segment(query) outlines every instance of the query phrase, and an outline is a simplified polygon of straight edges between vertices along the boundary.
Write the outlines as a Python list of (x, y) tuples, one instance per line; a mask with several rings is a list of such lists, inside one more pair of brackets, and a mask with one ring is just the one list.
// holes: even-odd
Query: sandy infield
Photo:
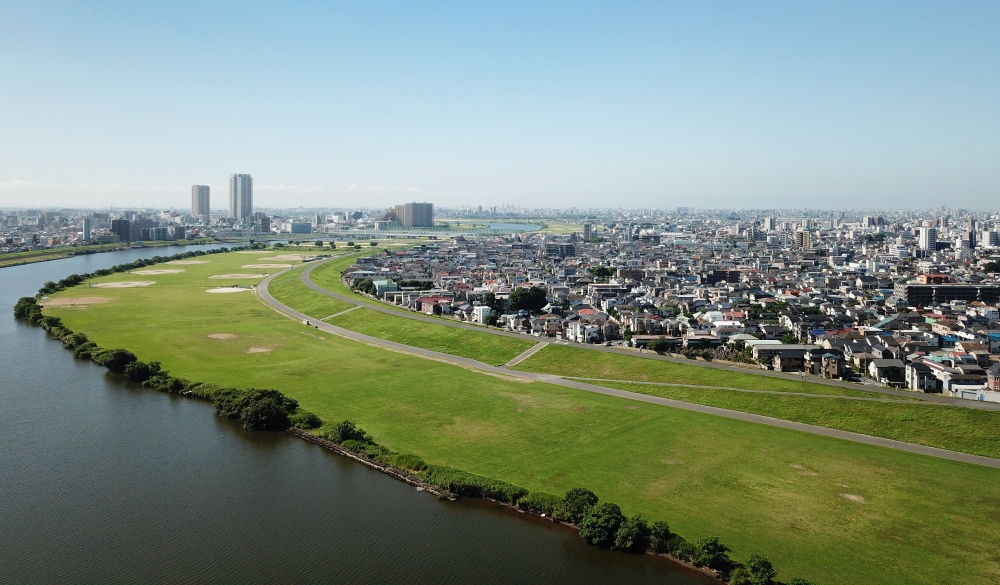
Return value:
[(136, 288), (149, 286), (155, 284), (155, 281), (123, 281), (121, 282), (114, 282), (100, 283), (92, 285), (95, 288)]
[(206, 336), (213, 339), (218, 339), (222, 340), (229, 339), (234, 339), (238, 337), (236, 334), (226, 333), (213, 333)]
[(40, 304), (45, 307), (76, 306), (88, 306), (86, 305), (105, 303), (114, 300), (112, 297), (80, 297), (76, 298), (68, 298), (54, 299), (41, 302)]
[(150, 275), (173, 274), (180, 273), (184, 272), (184, 269), (148, 269), (146, 270), (141, 270), (133, 271), (132, 274)]
[(292, 265), (286, 264), (251, 264), (249, 265), (243, 265), (242, 268), (258, 268), (265, 269), (284, 268), (288, 268)]
[(272, 253), (272, 251), (266, 250), (243, 250), (238, 252), (238, 253), (243, 254), (267, 254)]
[(265, 347), (250, 347), (246, 353), (251, 354), (263, 353), (267, 353), (271, 351), (271, 348)]
[(213, 279), (245, 279), (258, 278), (262, 276), (258, 274), (240, 273), (234, 273), (230, 274), (220, 274), (212, 275), (208, 278)]
[(209, 289), (205, 292), (212, 293), (232, 293), (245, 292), (251, 290), (247, 288), (222, 287), (218, 288)]
[(209, 261), (197, 260), (173, 260), (175, 261), (170, 261), (165, 264), (178, 265), (190, 265), (207, 264)]

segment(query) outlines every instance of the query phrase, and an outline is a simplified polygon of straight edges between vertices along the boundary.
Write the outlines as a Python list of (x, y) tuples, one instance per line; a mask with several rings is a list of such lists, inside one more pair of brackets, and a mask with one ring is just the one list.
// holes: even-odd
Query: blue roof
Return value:
[(953, 336), (943, 335), (941, 340), (952, 342), (958, 341), (960, 339), (956, 336)]

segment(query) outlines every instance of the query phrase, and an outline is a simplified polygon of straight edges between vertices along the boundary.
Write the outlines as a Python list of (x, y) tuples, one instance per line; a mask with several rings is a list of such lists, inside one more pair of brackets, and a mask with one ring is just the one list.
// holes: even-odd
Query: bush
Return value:
[(126, 365), (123, 374), (127, 380), (140, 383), (144, 382), (153, 376), (159, 374), (161, 369), (159, 362), (152, 362), (148, 363), (137, 360), (131, 362)]
[(774, 585), (774, 580), (777, 574), (769, 560), (765, 557), (759, 554), (753, 554), (749, 559), (746, 566), (751, 576), (751, 585)]
[(618, 505), (606, 502), (594, 505), (586, 514), (580, 524), (580, 536), (589, 544), (605, 548), (611, 548), (615, 543), (615, 538), (625, 519)]
[(750, 572), (746, 567), (738, 567), (730, 573), (730, 585), (752, 585), (752, 580)]
[(799, 577), (796, 577), (791, 579), (788, 583), (788, 585), (813, 585), (813, 583), (803, 578)]
[(551, 517), (555, 517), (557, 511), (562, 509), (564, 499), (556, 495), (540, 492), (529, 492), (518, 500), (517, 507), (522, 510), (539, 515), (545, 515)]
[(276, 390), (270, 389), (249, 389), (243, 390), (223, 389), (215, 392), (214, 401), (218, 414), (227, 418), (238, 419), (244, 428), (251, 431), (262, 430), (285, 430), (290, 426), (289, 415), (297, 409), (298, 405), (297, 401), (286, 397)]
[(564, 509), (568, 521), (578, 526), (589, 510), (599, 502), (598, 497), (591, 490), (584, 488), (573, 488), (568, 490), (564, 498)]
[(391, 466), (400, 469), (420, 472), (424, 470), (428, 467), (424, 460), (418, 456), (410, 454), (393, 454), (386, 463)]
[(125, 369), (129, 363), (136, 361), (136, 356), (129, 351), (124, 349), (112, 349), (110, 350), (102, 350), (93, 354), (92, 358), (95, 363), (106, 367), (111, 371), (115, 373), (124, 373)]
[(299, 409), (289, 418), (290, 422), (293, 427), (306, 430), (318, 428), (322, 425), (322, 421), (318, 416), (313, 413)]
[(698, 566), (705, 566), (717, 571), (724, 572), (728, 570), (732, 563), (728, 555), (730, 549), (721, 543), (718, 537), (708, 537), (699, 541), (696, 547), (694, 561)]
[(335, 442), (340, 443), (349, 440), (364, 441), (368, 441), (369, 439), (363, 430), (358, 427), (352, 422), (348, 420), (345, 420), (335, 426), (331, 433), (326, 434), (326, 437)]
[(442, 487), (460, 496), (473, 497), (484, 497), (505, 503), (514, 504), (527, 493), (525, 489), (509, 483), (442, 466), (429, 466), (422, 474), (425, 480)]

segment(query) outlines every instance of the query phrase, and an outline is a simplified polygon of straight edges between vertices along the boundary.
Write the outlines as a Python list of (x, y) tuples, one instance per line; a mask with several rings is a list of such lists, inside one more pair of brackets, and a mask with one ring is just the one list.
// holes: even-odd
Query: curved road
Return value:
[[(845, 431), (708, 406), (603, 387), (567, 379), (552, 375), (518, 371), (490, 365), (475, 360), (393, 342), (359, 333), (328, 324), (280, 303), (269, 294), (268, 285), (273, 278), (288, 271), (283, 271), (266, 277), (258, 286), (258, 295), (261, 300), (280, 313), (331, 334), (400, 352), (498, 375), (545, 383), (632, 400), (762, 424), (873, 445), (1000, 469), (1000, 459), (957, 452), (871, 436)], [(323, 289), (317, 289), (326, 294), (338, 298), (344, 298)], [(313, 266), (302, 274), (307, 277)]]
[[(316, 284), (309, 277), (310, 272), (324, 263), (337, 258), (331, 258), (308, 266), (300, 275), (300, 280), (311, 289), (327, 296), (378, 312), (450, 327), (482, 332), (524, 340), (535, 341), (532, 337), (519, 333), (500, 330), (428, 316), (410, 311), (405, 312), (385, 307), (375, 303), (360, 301), (355, 297), (335, 293)], [(926, 394), (821, 378), (810, 377), (808, 381), (812, 383), (901, 397), (913, 400), (931, 402), (958, 407), (987, 410), (1000, 410), (1000, 403), (956, 399), (934, 394)], [(798, 375), (709, 362), (698, 362), (693, 365), (689, 359), (659, 355), (654, 352), (643, 352), (599, 345), (573, 343), (571, 347), (641, 358), (730, 371), (758, 376), (797, 381), (802, 381)]]

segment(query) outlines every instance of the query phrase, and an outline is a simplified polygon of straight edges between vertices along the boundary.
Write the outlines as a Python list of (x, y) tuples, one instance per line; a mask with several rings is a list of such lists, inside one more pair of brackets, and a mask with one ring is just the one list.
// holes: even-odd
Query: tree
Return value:
[(797, 344), (799, 339), (790, 333), (787, 333), (782, 336), (780, 340), (782, 344)]
[(661, 355), (667, 352), (671, 348), (671, 344), (666, 338), (661, 336), (661, 337), (651, 342), (648, 347), (652, 350)]
[(614, 547), (616, 549), (632, 553), (643, 553), (649, 548), (650, 540), (650, 528), (644, 519), (639, 516), (626, 519), (621, 525), (615, 536)]
[(666, 522), (661, 521), (657, 521), (652, 524), (650, 535), (650, 548), (657, 553), (665, 553), (670, 551), (670, 543), (674, 536)]
[(511, 306), (511, 310), (527, 310), (533, 313), (538, 313), (547, 303), (547, 297), (544, 290), (535, 286), (530, 287), (522, 287), (512, 291), (509, 297)]
[(695, 558), (695, 564), (706, 566), (714, 570), (722, 572), (728, 569), (731, 564), (731, 560), (728, 555), (730, 549), (719, 541), (719, 537), (708, 537), (699, 541), (696, 547)]
[(750, 585), (773, 585), (777, 573), (768, 559), (760, 554), (753, 554), (749, 559), (747, 563), (747, 568), (751, 576)]
[(599, 499), (593, 492), (585, 488), (573, 488), (568, 490), (564, 498), (564, 506), (568, 520), (573, 524), (579, 525), (589, 510), (598, 503)]
[(605, 281), (613, 274), (610, 268), (605, 266), (598, 266), (596, 267), (590, 267), (588, 270), (589, 273), (595, 276), (598, 280)]
[(320, 248), (322, 248), (324, 244), (322, 240), (316, 240), (314, 243), (315, 247)]
[(625, 518), (618, 505), (606, 502), (594, 505), (580, 523), (580, 536), (589, 544), (605, 548), (612, 547), (615, 543), (615, 538)]

